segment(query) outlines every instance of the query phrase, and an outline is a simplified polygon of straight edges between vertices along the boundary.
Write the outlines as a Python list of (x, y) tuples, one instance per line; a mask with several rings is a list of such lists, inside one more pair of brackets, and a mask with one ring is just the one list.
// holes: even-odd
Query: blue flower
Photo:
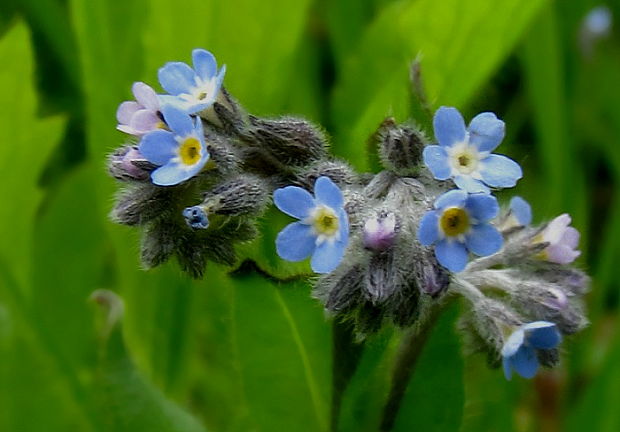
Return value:
[(483, 194), (469, 194), (462, 190), (455, 189), (445, 193), (436, 199), (434, 204), (435, 210), (428, 211), (422, 218), (418, 231), (418, 238), (422, 245), (427, 246), (436, 243), (435, 254), (440, 264), (453, 272), (458, 272), (464, 269), (468, 260), (468, 250), (479, 256), (490, 255), (498, 251), (503, 245), (503, 238), (497, 229), (487, 222), (497, 216), (499, 208), (496, 198), (491, 195)]
[(424, 162), (436, 179), (441, 180), (452, 178), (458, 187), (471, 193), (481, 192), (490, 193), (489, 187), (503, 188), (515, 186), (516, 182), (522, 177), (522, 170), (516, 162), (502, 155), (490, 154), (504, 138), (505, 132), (504, 122), (498, 119), (493, 113), (487, 112), (479, 114), (472, 119), (468, 128), (466, 128), (463, 118), (457, 109), (450, 107), (440, 107), (435, 114), (433, 123), (435, 135), (440, 145), (426, 146), (423, 153)]
[(539, 365), (536, 353), (536, 349), (552, 349), (557, 347), (561, 340), (561, 336), (555, 324), (547, 321), (536, 321), (520, 327), (511, 334), (502, 348), (503, 366), (505, 375), (507, 379), (511, 379), (513, 369), (520, 375), (525, 378), (532, 378), (537, 372)]
[(218, 72), (216, 59), (211, 53), (203, 49), (194, 49), (192, 53), (193, 69), (183, 62), (170, 62), (159, 69), (158, 76), (161, 85), (170, 95), (160, 95), (162, 105), (171, 104), (189, 114), (194, 114), (209, 108), (217, 99), (227, 67), (223, 65)]
[(139, 145), (139, 151), (149, 162), (160, 166), (151, 173), (152, 182), (157, 185), (164, 186), (175, 185), (192, 177), (199, 173), (209, 159), (209, 154), (207, 150), (200, 118), (193, 119), (187, 114), (172, 106), (168, 105), (162, 109), (164, 119), (171, 131), (163, 130), (152, 131), (144, 135)]
[(316, 180), (314, 188), (315, 198), (303, 188), (293, 186), (277, 189), (274, 193), (274, 203), (283, 212), (300, 220), (290, 224), (279, 233), (276, 240), (276, 247), (278, 255), (282, 258), (289, 261), (301, 261), (312, 255), (311, 264), (312, 270), (317, 273), (329, 273), (337, 267), (342, 259), (348, 242), (349, 232), (348, 218), (343, 206), (344, 202), (342, 192), (328, 177), (322, 176)]

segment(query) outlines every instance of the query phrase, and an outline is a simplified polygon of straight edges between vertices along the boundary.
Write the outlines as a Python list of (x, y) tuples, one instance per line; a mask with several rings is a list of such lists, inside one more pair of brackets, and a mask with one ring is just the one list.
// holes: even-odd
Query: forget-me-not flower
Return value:
[(193, 118), (171, 105), (162, 107), (163, 116), (170, 130), (158, 130), (150, 132), (144, 135), (139, 145), (139, 151), (149, 162), (160, 166), (151, 173), (152, 183), (162, 186), (176, 185), (198, 174), (209, 159), (209, 154), (205, 142), (201, 118)]
[(169, 62), (159, 69), (158, 76), (161, 85), (170, 95), (160, 95), (162, 105), (171, 104), (189, 114), (194, 114), (209, 108), (217, 99), (227, 67), (223, 65), (218, 72), (216, 58), (209, 52), (203, 49), (194, 49), (192, 53), (193, 69), (184, 62)]
[(505, 375), (507, 379), (511, 379), (513, 370), (523, 377), (528, 379), (533, 377), (537, 372), (539, 365), (536, 349), (552, 349), (557, 347), (561, 340), (561, 336), (555, 324), (547, 321), (537, 321), (520, 326), (509, 336), (502, 349), (503, 365)]
[(437, 198), (434, 204), (435, 210), (428, 211), (422, 218), (418, 231), (418, 238), (421, 244), (425, 246), (435, 244), (435, 254), (439, 263), (451, 271), (458, 272), (464, 269), (468, 261), (468, 250), (480, 256), (490, 255), (498, 251), (503, 245), (503, 239), (499, 231), (488, 222), (497, 216), (499, 208), (496, 198), (487, 194), (469, 194), (462, 190), (455, 189), (447, 192)]
[(317, 273), (329, 273), (337, 267), (342, 259), (348, 242), (349, 232), (348, 217), (343, 207), (344, 203), (343, 194), (336, 184), (329, 177), (323, 176), (316, 180), (314, 188), (314, 197), (302, 187), (290, 186), (278, 189), (274, 193), (274, 203), (283, 212), (300, 220), (290, 224), (279, 233), (276, 240), (276, 247), (278, 255), (282, 258), (289, 261), (300, 261), (310, 256), (312, 270)]
[(118, 122), (117, 129), (128, 134), (139, 136), (143, 135), (151, 131), (166, 127), (159, 115), (160, 105), (158, 96), (152, 88), (143, 82), (135, 82), (132, 87), (132, 92), (136, 100), (122, 102), (119, 106), (116, 114)]
[(459, 111), (452, 107), (440, 107), (435, 114), (433, 122), (435, 135), (439, 145), (432, 145), (425, 147), (423, 154), (424, 162), (436, 179), (441, 180), (452, 178), (458, 187), (471, 193), (481, 192), (490, 193), (489, 187), (505, 188), (515, 186), (516, 182), (522, 177), (522, 170), (518, 164), (505, 156), (490, 153), (504, 140), (505, 128), (504, 122), (498, 119), (493, 113), (487, 112), (479, 114), (474, 117), (467, 128)]

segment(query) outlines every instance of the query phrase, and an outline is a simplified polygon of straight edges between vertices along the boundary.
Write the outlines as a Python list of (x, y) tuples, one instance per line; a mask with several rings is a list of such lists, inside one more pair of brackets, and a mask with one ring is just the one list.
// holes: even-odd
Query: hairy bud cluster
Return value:
[[(450, 280), (448, 271), (439, 265), (433, 253), (419, 245), (416, 235), (417, 228), (431, 198), (425, 184), (415, 177), (399, 175), (390, 161), (389, 168), (369, 178), (361, 179), (357, 184), (343, 183), (347, 211), (350, 220), (351, 234), (349, 245), (340, 265), (332, 272), (321, 277), (316, 283), (314, 294), (337, 319), (354, 321), (358, 334), (363, 336), (377, 331), (386, 320), (400, 327), (406, 327), (414, 324), (429, 302), (441, 297), (446, 290)], [(420, 163), (419, 159), (410, 158), (412, 166), (404, 171), (413, 172), (413, 166)], [(403, 129), (384, 133), (402, 136)], [(395, 143), (394, 135), (389, 135), (390, 145)]]
[[(257, 236), (257, 218), (264, 212), (270, 201), (271, 192), (276, 185), (290, 178), (302, 167), (308, 167), (309, 176), (325, 171), (333, 174), (338, 171), (338, 164), (326, 159), (326, 136), (317, 128), (305, 120), (288, 117), (277, 119), (263, 119), (248, 115), (222, 87), (217, 103), (200, 115), (209, 161), (199, 173), (187, 180), (173, 186), (160, 186), (151, 182), (150, 175), (156, 166), (143, 157), (134, 143), (127, 144), (110, 155), (108, 165), (109, 173), (124, 184), (116, 199), (110, 218), (121, 224), (142, 227), (141, 258), (145, 268), (155, 267), (175, 256), (184, 271), (197, 279), (203, 275), (207, 260), (233, 266), (237, 261), (235, 244), (252, 240)], [(342, 180), (352, 176), (352, 170), (347, 167), (341, 176)]]

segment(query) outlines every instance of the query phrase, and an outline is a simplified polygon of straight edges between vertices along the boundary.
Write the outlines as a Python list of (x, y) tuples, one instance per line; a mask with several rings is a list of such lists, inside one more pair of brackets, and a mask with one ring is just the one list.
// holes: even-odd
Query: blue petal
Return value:
[(440, 264), (453, 272), (459, 272), (463, 270), (467, 264), (468, 258), (468, 254), (464, 244), (457, 241), (450, 241), (445, 239), (438, 242), (435, 248), (435, 255)]
[(466, 192), (458, 189), (454, 189), (447, 192), (438, 197), (434, 204), (435, 209), (440, 209), (448, 207), (461, 207), (465, 202), (468, 196)]
[(501, 354), (504, 358), (508, 358), (514, 355), (519, 349), (523, 344), (525, 337), (524, 332), (522, 328), (519, 328), (513, 332), (505, 343), (502, 349)]
[(489, 224), (483, 223), (485, 224), (476, 225), (472, 226), (471, 231), (466, 236), (466, 244), (468, 249), (475, 254), (479, 256), (488, 256), (500, 250), (503, 244), (503, 237), (496, 228)]
[(170, 163), (161, 167), (160, 167), (151, 173), (152, 182), (157, 185), (164, 186), (170, 186), (178, 184), (192, 177), (193, 173), (189, 172), (178, 164)]
[(522, 327), (525, 332), (528, 343), (535, 348), (544, 349), (551, 349), (557, 347), (561, 340), (561, 336), (555, 324), (544, 321), (539, 321), (537, 322), (531, 323)]
[(465, 207), (471, 216), (479, 222), (485, 222), (496, 217), (499, 212), (499, 205), (496, 198), (494, 196), (487, 194), (481, 194), (479, 193), (470, 195), (465, 203)]
[(162, 87), (171, 95), (177, 95), (183, 93), (190, 93), (191, 89), (195, 86), (195, 73), (187, 64), (180, 62), (170, 62), (159, 69), (158, 74), (159, 81)]
[(477, 146), (480, 151), (485, 151), (492, 152), (501, 142), (505, 135), (505, 125), (503, 121), (498, 119), (494, 113), (488, 112), (478, 114), (478, 115), (471, 120), (468, 130), (470, 134), (469, 141), (472, 144)]
[(511, 187), (515, 186), (517, 181), (522, 177), (522, 171), (520, 166), (514, 161), (503, 155), (498, 155), (492, 154), (481, 161), (482, 167), (480, 171), (483, 181), (488, 185), (492, 187)]
[(222, 65), (217, 76), (216, 85), (215, 89), (217, 93), (221, 87), (226, 71), (226, 65)]
[(429, 145), (424, 148), (423, 157), (424, 162), (433, 175), (435, 179), (441, 180), (445, 180), (449, 178), (451, 173), (451, 168), (448, 162), (448, 157), (447, 153), (443, 147), (436, 145)]
[(463, 118), (458, 110), (452, 107), (440, 107), (436, 112), (434, 116), (433, 123), (435, 136), (441, 146), (445, 146), (450, 147), (454, 144), (465, 140), (466, 136), (466, 130)]
[(530, 225), (532, 218), (532, 214), (531, 207), (528, 202), (518, 196), (516, 196), (511, 199), (510, 204), (510, 210), (520, 225), (525, 226)]
[(194, 49), (192, 52), (192, 56), (194, 69), (197, 75), (204, 81), (211, 79), (216, 74), (217, 68), (217, 63), (215, 58), (212, 53), (203, 49)]
[(488, 194), (491, 190), (480, 181), (472, 178), (473, 177), (462, 175), (457, 175), (454, 179), (455, 184), (461, 189), (470, 193), (483, 193)]
[(172, 105), (165, 105), (162, 109), (162, 113), (167, 124), (172, 131), (177, 135), (183, 137), (190, 135), (194, 132), (194, 125), (190, 116), (178, 108)]
[(539, 364), (535, 350), (531, 347), (523, 345), (521, 347), (510, 359), (512, 366), (518, 374), (525, 378), (532, 378), (537, 372)]
[(295, 186), (286, 186), (288, 187), (278, 189), (274, 191), (274, 204), (283, 212), (293, 217), (300, 219), (305, 219), (316, 206), (315, 202), (311, 194), (302, 188)]
[(315, 181), (314, 191), (317, 202), (321, 203), (336, 210), (343, 206), (343, 196), (341, 191), (339, 188), (329, 177), (321, 176)]
[(300, 222), (294, 222), (285, 227), (278, 235), (276, 239), (276, 249), (279, 256), (284, 259), (290, 261), (300, 261), (310, 256), (314, 251), (316, 242), (316, 238), (311, 227)]
[(438, 216), (437, 211), (430, 211), (425, 214), (421, 220), (418, 230), (418, 238), (421, 244), (425, 246), (429, 246), (438, 240), (439, 236), (438, 223)]
[(155, 130), (144, 135), (139, 145), (139, 152), (150, 162), (157, 165), (166, 165), (170, 159), (176, 156), (176, 151), (178, 144), (174, 137), (174, 134), (168, 131), (162, 130)]
[(341, 262), (347, 244), (340, 241), (331, 242), (329, 241), (324, 241), (321, 245), (317, 246), (312, 256), (311, 265), (312, 270), (317, 273), (328, 273), (335, 269)]

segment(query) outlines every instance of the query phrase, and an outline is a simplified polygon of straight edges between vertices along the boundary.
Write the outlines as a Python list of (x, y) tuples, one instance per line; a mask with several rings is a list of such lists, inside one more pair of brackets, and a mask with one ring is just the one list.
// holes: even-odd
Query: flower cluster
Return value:
[(248, 115), (223, 87), (226, 66), (219, 68), (213, 54), (203, 49), (195, 49), (192, 53), (192, 66), (182, 62), (169, 62), (159, 69), (158, 78), (164, 92), (160, 94), (143, 82), (133, 83), (132, 90), (135, 100), (122, 102), (117, 110), (118, 130), (127, 134), (129, 141), (109, 157), (109, 172), (124, 184), (111, 215), (114, 220), (122, 224), (142, 227), (142, 262), (146, 268), (154, 267), (175, 256), (184, 270), (194, 277), (201, 277), (208, 260), (232, 266), (237, 260), (236, 244), (252, 240), (257, 234), (258, 218), (268, 206), (271, 191), (285, 181), (299, 165), (306, 165), (325, 155), (326, 140), (318, 129), (304, 120), (292, 118), (264, 119)]
[(142, 228), (142, 262), (149, 269), (175, 256), (182, 269), (194, 277), (201, 277), (208, 260), (232, 266), (238, 261), (237, 244), (255, 239), (260, 219), (271, 200), (280, 211), (296, 219), (283, 228), (274, 240), (277, 254), (285, 260), (295, 262), (309, 259), (311, 271), (319, 274), (312, 293), (335, 319), (352, 323), (360, 339), (379, 330), (387, 322), (403, 328), (420, 325), (457, 294), (469, 301), (470, 306), (459, 322), (471, 350), (486, 352), (492, 365), (503, 365), (507, 379), (514, 372), (530, 379), (541, 366), (553, 366), (559, 361), (558, 346), (563, 336), (574, 333), (587, 325), (581, 300), (588, 288), (588, 276), (571, 265), (578, 256), (579, 231), (570, 226), (571, 219), (566, 213), (541, 226), (532, 226), (532, 208), (523, 198), (515, 197), (503, 208), (491, 191), (515, 186), (522, 175), (521, 167), (509, 157), (493, 153), (505, 137), (505, 123), (489, 112), (476, 115), (467, 126), (457, 108), (440, 107), (434, 115), (434, 144), (412, 123), (399, 124), (392, 118), (385, 119), (372, 137), (384, 170), (374, 174), (357, 174), (347, 163), (329, 156), (327, 138), (317, 127), (302, 119), (290, 117), (267, 119), (248, 114), (223, 87), (224, 72), (210, 52), (198, 48), (192, 52), (192, 66), (178, 61), (165, 64), (157, 75), (165, 94), (159, 94), (145, 83), (138, 82), (131, 87), (136, 101), (124, 101), (117, 110), (118, 129), (128, 135), (128, 142), (109, 157), (109, 172), (124, 184), (111, 215), (116, 222)]

